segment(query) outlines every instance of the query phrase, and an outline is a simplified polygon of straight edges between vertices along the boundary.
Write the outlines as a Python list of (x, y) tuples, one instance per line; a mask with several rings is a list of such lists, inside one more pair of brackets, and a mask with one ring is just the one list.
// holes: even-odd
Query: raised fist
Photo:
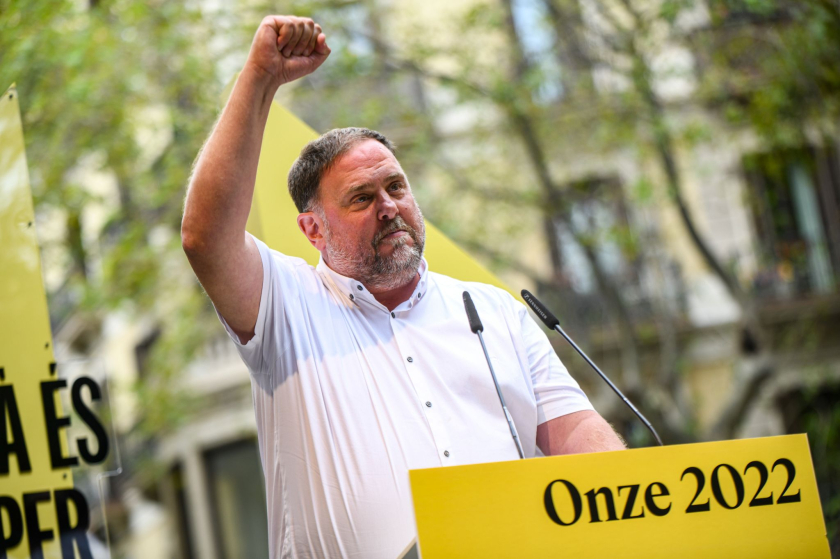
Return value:
[(331, 52), (320, 26), (311, 19), (291, 16), (267, 16), (262, 21), (255, 35), (246, 64), (271, 76), (278, 86), (287, 83), (311, 73), (323, 63)]

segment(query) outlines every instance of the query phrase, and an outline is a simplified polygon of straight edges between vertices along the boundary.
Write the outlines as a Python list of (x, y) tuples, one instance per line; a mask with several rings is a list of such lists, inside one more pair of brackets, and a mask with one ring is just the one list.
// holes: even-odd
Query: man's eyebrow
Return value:
[[(372, 186), (372, 183), (368, 182), (358, 184), (349, 188), (346, 194), (351, 195), (363, 190)], [(405, 180), (405, 175), (401, 172), (394, 172), (389, 175), (385, 178), (385, 182), (390, 182), (396, 179)]]

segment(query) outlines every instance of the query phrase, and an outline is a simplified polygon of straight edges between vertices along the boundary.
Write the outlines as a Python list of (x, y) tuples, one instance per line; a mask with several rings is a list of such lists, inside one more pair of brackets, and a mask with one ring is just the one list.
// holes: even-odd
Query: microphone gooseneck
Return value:
[(521, 459), (524, 459), (524, 453), (511, 415), (508, 410), (501, 390), (499, 385), (482, 335), (483, 327), (474, 304), (469, 293), (464, 290), (463, 298), (466, 311), (472, 332), (478, 335), (500, 402), (512, 436)]
[(523, 289), (521, 293), (524, 300), (541, 319), (545, 323), (548, 328), (556, 331), (563, 336), (566, 340), (584, 359), (600, 376), (633, 412), (645, 425), (654, 436), (659, 445), (664, 446), (663, 442), (656, 431), (650, 423), (629, 400), (585, 353), (563, 330), (560, 326), (557, 318), (540, 302), (528, 291)]

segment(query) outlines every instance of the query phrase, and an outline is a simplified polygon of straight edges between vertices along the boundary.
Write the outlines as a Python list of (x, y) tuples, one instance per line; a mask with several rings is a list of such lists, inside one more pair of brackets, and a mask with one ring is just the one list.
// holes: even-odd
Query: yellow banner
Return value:
[[(93, 559), (92, 548), (87, 537), (92, 518), (88, 499), (74, 484), (72, 467), (102, 464), (108, 457), (110, 445), (104, 426), (93, 411), (103, 392), (94, 380), (80, 375), (70, 383), (59, 377), (54, 359), (46, 296), (42, 281), (40, 259), (16, 88), (10, 87), (0, 99), (0, 271), (0, 438), (0, 558), (70, 558)], [(75, 427), (82, 427), (70, 441), (67, 435)]]
[[(52, 469), (40, 383), (55, 379), (51, 332), (41, 273), (39, 252), (34, 223), (34, 215), (16, 90), (12, 87), (5, 92), (0, 100), (0, 271), (0, 406), (2, 433), (6, 445), (0, 451), (0, 520), (3, 524), (3, 533), (0, 537), (0, 557), (4, 552), (13, 557), (30, 557), (30, 543), (35, 553), (41, 548), (46, 557), (60, 557), (57, 538), (58, 525), (52, 492), (56, 489), (72, 488), (73, 482), (69, 469)], [(41, 539), (36, 531), (53, 536)]]
[(420, 550), (424, 559), (474, 557), (674, 558), (830, 558), (830, 553), (806, 434), (639, 449), (616, 452), (552, 457), (497, 463), (410, 471)]

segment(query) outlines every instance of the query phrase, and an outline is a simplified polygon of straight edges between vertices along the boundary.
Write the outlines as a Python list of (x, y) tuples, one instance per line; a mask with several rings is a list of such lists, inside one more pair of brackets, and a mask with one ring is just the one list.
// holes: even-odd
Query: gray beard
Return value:
[(391, 256), (386, 258), (382, 257), (377, 250), (365, 279), (360, 281), (369, 288), (367, 289), (386, 290), (398, 288), (411, 282), (417, 273), (422, 259), (422, 250), (416, 246), (409, 246), (406, 239), (402, 238), (397, 241)]
[[(354, 256), (336, 247), (332, 242), (332, 236), (328, 223), (325, 219), (326, 254), (331, 267), (337, 272), (360, 281), (370, 290), (389, 290), (401, 287), (411, 282), (417, 274), (422, 258), (425, 239), (425, 227), (419, 232), (409, 226), (398, 215), (390, 224), (377, 235), (373, 242), (373, 254), (367, 251), (364, 245), (357, 247), (356, 254), (368, 253), (363, 256)], [(382, 256), (379, 249), (383, 237), (392, 232), (401, 229), (406, 230), (414, 242), (410, 247), (406, 238), (400, 238), (393, 242), (394, 249), (390, 256)]]

